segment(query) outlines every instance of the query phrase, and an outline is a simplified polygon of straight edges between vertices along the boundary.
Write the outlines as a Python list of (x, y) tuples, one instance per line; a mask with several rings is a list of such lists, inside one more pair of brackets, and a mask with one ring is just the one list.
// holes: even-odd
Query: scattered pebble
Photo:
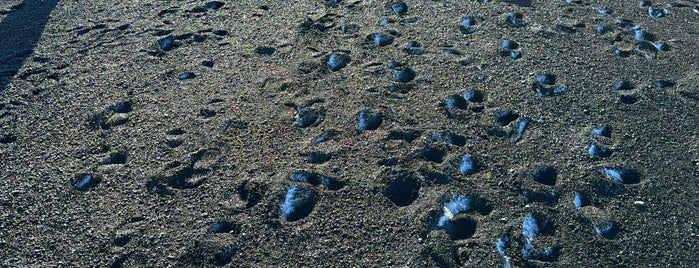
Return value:
[(521, 192), (524, 197), (524, 202), (525, 204), (537, 202), (540, 203), (544, 203), (549, 205), (553, 205), (559, 200), (560, 196), (558, 192), (554, 190), (550, 192), (541, 192), (528, 190), (524, 190)]
[(295, 117), (295, 121), (294, 123), (296, 127), (300, 128), (304, 128), (309, 127), (313, 125), (317, 122), (319, 118), (319, 114), (317, 111), (308, 109), (301, 109), (296, 113)]
[(621, 80), (614, 84), (615, 91), (616, 90), (630, 90), (634, 88), (634, 87), (629, 81), (625, 80)]
[(175, 48), (176, 47), (175, 38), (174, 36), (170, 36), (163, 38), (158, 41), (159, 46), (160, 50), (167, 52)]
[(224, 5), (224, 3), (219, 1), (211, 1), (206, 3), (205, 4), (205, 8), (209, 10), (216, 10), (220, 8)]
[(210, 67), (210, 68), (214, 66), (214, 62), (213, 61), (205, 60), (201, 62), (201, 64), (206, 67)]
[(132, 102), (130, 101), (125, 101), (116, 104), (109, 107), (109, 110), (111, 110), (115, 112), (116, 113), (127, 113), (131, 112), (132, 108)]
[(517, 125), (516, 135), (513, 140), (514, 143), (516, 143), (522, 139), (524, 131), (525, 131), (529, 123), (529, 120), (523, 119)]
[(473, 158), (470, 154), (467, 154), (463, 155), (460, 162), (459, 169), (460, 173), (464, 175), (469, 175), (474, 174), (478, 172), (478, 168), (477, 163), (474, 157)]
[(611, 138), (611, 127), (607, 126), (608, 125), (604, 125), (597, 128), (594, 128), (591, 132), (591, 136), (601, 136), (609, 138)]
[(339, 52), (333, 52), (328, 58), (326, 64), (328, 69), (333, 72), (338, 71), (343, 68), (347, 66), (347, 64), (351, 61), (351, 57), (345, 53)]
[(257, 54), (264, 55), (271, 55), (275, 53), (276, 49), (272, 47), (264, 46), (258, 46), (260, 47), (256, 47), (254, 52)]
[(675, 85), (675, 82), (666, 80), (660, 80), (655, 83), (656, 88), (661, 89), (672, 87)]
[(317, 164), (323, 163), (328, 161), (332, 158), (332, 154), (329, 154), (317, 152), (312, 152), (307, 155), (307, 161), (308, 163)]
[(594, 144), (591, 144), (588, 150), (588, 152), (591, 156), (598, 157), (608, 157), (612, 155), (612, 150), (597, 145), (593, 143)]
[(76, 179), (74, 179), (72, 184), (75, 189), (79, 191), (86, 191), (96, 186), (101, 182), (101, 179), (91, 174), (81, 174), (83, 175), (79, 175)]
[(438, 133), (434, 132), (430, 134), (430, 139), (433, 141), (439, 141), (444, 142), (461, 147), (465, 145), (466, 143), (466, 138), (463, 136), (446, 132), (442, 132)]
[(393, 71), (393, 79), (403, 83), (407, 83), (411, 81), (415, 78), (415, 72), (410, 68), (405, 68), (401, 69), (397, 69)]
[(507, 19), (506, 21), (511, 25), (515, 27), (523, 27), (527, 25), (528, 25), (528, 21), (524, 19), (523, 18), (522, 14), (518, 13), (508, 13), (507, 15)]
[(512, 122), (513, 121), (518, 118), (518, 115), (511, 112), (512, 111), (506, 110), (502, 110), (495, 113), (494, 116), (495, 123), (501, 126), (505, 126)]
[(104, 165), (117, 164), (125, 164), (127, 159), (128, 155), (125, 151), (119, 151), (117, 152), (111, 153), (108, 159), (106, 159), (103, 163)]
[(312, 189), (302, 186), (295, 185), (288, 187), (284, 199), (284, 201), (280, 207), (281, 215), (285, 220), (290, 222), (299, 220), (309, 215), (315, 205), (315, 193)]
[(480, 91), (476, 90), (470, 90), (464, 93), (463, 94), (463, 98), (468, 101), (471, 102), (475, 103), (479, 103), (483, 101), (483, 95)]
[(318, 185), (320, 182), (320, 176), (317, 174), (312, 172), (304, 171), (294, 171), (296, 172), (292, 172), (289, 176), (289, 180), (293, 182), (298, 182), (307, 183), (313, 185)]
[(235, 230), (239, 231), (240, 227), (231, 223), (226, 221), (221, 221), (223, 222), (218, 222), (212, 225), (210, 229), (211, 234), (212, 233), (228, 233)]
[(338, 190), (344, 187), (346, 183), (339, 180), (333, 177), (323, 176), (321, 176), (321, 182), (330, 190), (334, 190), (332, 191)]
[(5, 144), (11, 143), (16, 141), (17, 140), (16, 136), (15, 136), (11, 134), (0, 134), (0, 143)]
[(197, 76), (194, 73), (190, 72), (183, 72), (185, 73), (181, 73), (178, 77), (179, 80), (183, 80), (195, 78)]
[(420, 136), (422, 132), (418, 130), (398, 131), (393, 130), (389, 133), (387, 138), (390, 140), (404, 140), (409, 143), (416, 139)]
[(602, 168), (602, 172), (611, 178), (615, 179), (615, 180), (624, 184), (635, 184), (640, 182), (641, 175), (637, 172), (633, 170), (621, 167), (611, 167), (609, 168)]
[(406, 3), (402, 2), (398, 2), (391, 4), (391, 8), (394, 13), (399, 16), (405, 15), (408, 11), (408, 6)]
[(382, 33), (373, 33), (368, 36), (369, 39), (373, 40), (374, 44), (380, 47), (387, 46), (393, 43), (394, 39), (394, 37), (390, 35)]
[(466, 101), (463, 97), (464, 96), (457, 94), (456, 94), (448, 96), (444, 101), (444, 105), (445, 104), (447, 109), (449, 110), (458, 109), (466, 109), (468, 105)]
[(556, 76), (551, 74), (545, 73), (541, 73), (537, 78), (538, 81), (543, 84), (548, 85), (554, 85), (556, 81)]
[(363, 110), (359, 112), (358, 117), (358, 127), (363, 130), (374, 130), (378, 129), (382, 122), (382, 117), (380, 113), (378, 112), (371, 112), (368, 110)]
[(614, 239), (618, 233), (619, 232), (618, 227), (618, 225), (614, 222), (609, 222), (598, 225), (593, 225), (593, 227), (596, 233), (605, 238), (610, 239)]
[(585, 206), (589, 205), (589, 201), (585, 194), (580, 192), (574, 192), (574, 204), (576, 208), (584, 207)]

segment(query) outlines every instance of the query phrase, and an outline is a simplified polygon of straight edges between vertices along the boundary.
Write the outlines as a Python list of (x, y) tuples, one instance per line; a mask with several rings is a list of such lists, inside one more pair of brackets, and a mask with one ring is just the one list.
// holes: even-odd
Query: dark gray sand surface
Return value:
[[(695, 1), (649, 1), (654, 10), (670, 12), (656, 19), (637, 1), (429, 1), (405, 0), (409, 10), (402, 17), (393, 12), (389, 1), (362, 0), (226, 1), (220, 9), (205, 9), (206, 1), (97, 1), (73, 0), (53, 1), (7, 0), (0, 2), (0, 53), (0, 267), (328, 267), (696, 267), (699, 263), (699, 16)], [(313, 192), (312, 210), (283, 217), (280, 208), (288, 188), (294, 184)], [(357, 114), (364, 109), (381, 114), (381, 123), (376, 130), (360, 130)], [(333, 72), (325, 64), (333, 51), (352, 59), (345, 67)], [(556, 177), (533, 180), (530, 176), (539, 165), (553, 167)], [(477, 169), (464, 175), (459, 170), (463, 154), (473, 156)], [(535, 90), (538, 75), (545, 72), (556, 76), (554, 85), (540, 85), (542, 97)], [(308, 182), (290, 182), (289, 175), (300, 170), (319, 174)], [(497, 124), (493, 115), (506, 109), (519, 116), (515, 121)], [(517, 42), (521, 58), (515, 59), (500, 44), (506, 39)], [(528, 25), (516, 28), (506, 21), (510, 12), (520, 13)], [(466, 102), (461, 95), (473, 88), (483, 94), (482, 102)], [(307, 115), (310, 111), (319, 117), (302, 128), (297, 125), (296, 114)], [(451, 197), (465, 195), (472, 205), (444, 207)], [(393, 36), (393, 43), (380, 47), (374, 43), (375, 32)], [(330, 159), (321, 163), (308, 163), (308, 153), (330, 153)], [(393, 73), (413, 69), (415, 78), (397, 82)], [(590, 134), (604, 124), (612, 128), (609, 137)], [(590, 203), (576, 208), (574, 192), (582, 193)], [(433, 139), (443, 132), (463, 136), (463, 140)], [(529, 122), (518, 142), (513, 142), (520, 121)], [(159, 48), (159, 40), (174, 36), (174, 47)], [(327, 187), (321, 180), (335, 177), (343, 187)], [(615, 83), (626, 79), (633, 88), (615, 91)], [(458, 26), (466, 16), (474, 16), (473, 28)], [(603, 169), (621, 172), (623, 183), (604, 173)], [(592, 143), (610, 152), (588, 153)], [(195, 78), (178, 80), (183, 72), (193, 72)], [(443, 101), (451, 95), (454, 107), (448, 110)], [(647, 34), (644, 41), (636, 40), (637, 29)], [(673, 82), (666, 87), (656, 87), (660, 80)], [(323, 134), (327, 141), (314, 143)]]

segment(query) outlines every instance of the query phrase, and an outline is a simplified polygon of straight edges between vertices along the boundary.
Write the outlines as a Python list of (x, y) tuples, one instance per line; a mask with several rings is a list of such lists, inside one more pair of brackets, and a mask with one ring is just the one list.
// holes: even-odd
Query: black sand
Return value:
[[(42, 30), (39, 40), (16, 38), (18, 25), (1, 24), (0, 71), (0, 162), (0, 267), (199, 267), (216, 265), (216, 255), (232, 247), (230, 267), (431, 267), (436, 266), (501, 267), (504, 261), (494, 245), (504, 233), (514, 240), (507, 249), (512, 267), (695, 267), (699, 261), (699, 132), (699, 24), (694, 1), (679, 1), (686, 6), (668, 8), (665, 1), (653, 1), (653, 7), (670, 9), (671, 14), (655, 20), (635, 1), (532, 1), (529, 7), (501, 1), (406, 1), (410, 11), (400, 18), (391, 11), (388, 1), (276, 1), (227, 1), (219, 10), (198, 12), (206, 1), (59, 1), (26, 1), (25, 7), (11, 8), (22, 1), (13, 0), (0, 3), (0, 24), (28, 7), (36, 11), (36, 20), (19, 19), (26, 28)], [(289, 182), (288, 175), (301, 169), (335, 177), (347, 184), (339, 191), (306, 184), (317, 192), (317, 203), (308, 217), (292, 222), (283, 221), (278, 210)], [(472, 237), (454, 240), (433, 225), (435, 215), (442, 211), (442, 197), (459, 193), (476, 195), (492, 209), (460, 216), (478, 224)], [(536, 245), (560, 249), (556, 260), (547, 262), (522, 259), (522, 220), (530, 212), (550, 221), (555, 232), (537, 237)], [(628, 19), (670, 46), (668, 51), (656, 51), (650, 61), (634, 50), (633, 31), (622, 30), (613, 19)], [(416, 176), (420, 186), (417, 198), (407, 206), (397, 206), (383, 194), (398, 173)], [(620, 166), (640, 172), (640, 183), (625, 184), (622, 192), (607, 197), (594, 187), (601, 182), (614, 182), (599, 169)], [(505, 108), (531, 121), (518, 144), (501, 135), (512, 128), (496, 125), (492, 114)], [(484, 101), (448, 115), (441, 103), (447, 96), (471, 89), (483, 91)], [(408, 93), (392, 93), (385, 88), (395, 84), (386, 65), (397, 60), (416, 71)], [(540, 72), (553, 73), (565, 91), (560, 96), (540, 97), (530, 87)], [(383, 122), (377, 130), (359, 131), (356, 114), (364, 108), (383, 113)], [(317, 125), (301, 129), (294, 126), (295, 107), (319, 110), (323, 116)], [(528, 175), (538, 166), (554, 166), (558, 176), (554, 186), (533, 182)], [(341, 49), (353, 58), (348, 66), (334, 73), (325, 68), (325, 57)], [(430, 132), (449, 131), (466, 137), (465, 147), (430, 141)], [(207, 36), (204, 42), (195, 42), (193, 36), (176, 41), (180, 45), (168, 52), (158, 51), (158, 39), (186, 34)], [(480, 171), (467, 177), (458, 173), (458, 161), (465, 152), (479, 160)], [(525, 203), (522, 190), (560, 193), (558, 201)], [(516, 40), (523, 57), (515, 60), (500, 55), (502, 39)], [(398, 33), (392, 45), (378, 48), (366, 36), (391, 30)], [(595, 234), (594, 222), (616, 222), (620, 231), (612, 239)], [(102, 181), (85, 191), (77, 191), (72, 184), (80, 174), (91, 174)], [(422, 148), (441, 148), (447, 153), (442, 164), (420, 158)], [(593, 141), (614, 151), (611, 157), (593, 159), (586, 150)], [(422, 134), (412, 142), (387, 139), (391, 131), (419, 130)], [(310, 165), (301, 154), (317, 151), (334, 154), (328, 162)], [(462, 35), (457, 24), (468, 14), (477, 18), (476, 32)], [(520, 12), (530, 23), (520, 29), (505, 23), (508, 12)], [(611, 138), (590, 138), (590, 130), (605, 124), (612, 127)], [(426, 54), (412, 57), (402, 50), (410, 40), (419, 43)], [(436, 183), (423, 176), (426, 170), (450, 175), (448, 184)], [(591, 206), (574, 208), (573, 191), (586, 192)], [(224, 220), (235, 225), (229, 233), (210, 233), (211, 225)], [(113, 153), (126, 152), (125, 164), (101, 164)], [(131, 100), (132, 112), (115, 114), (108, 107)], [(630, 91), (616, 92), (612, 85), (623, 78), (636, 86)], [(313, 139), (330, 130), (338, 134), (325, 143), (313, 144)], [(344, 34), (338, 28), (344, 24), (358, 25), (358, 31)], [(261, 46), (276, 48), (271, 56), (254, 53)], [(617, 103), (618, 95), (633, 95), (635, 103)], [(628, 58), (615, 56), (614, 47), (632, 51)], [(655, 81), (674, 81), (673, 87), (657, 89)], [(605, 6), (610, 16), (598, 17), (595, 6)], [(179, 81), (179, 73), (195, 72), (196, 78)], [(380, 160), (398, 158), (394, 166), (381, 166)], [(598, 24), (610, 27), (605, 35), (594, 32)], [(227, 30), (229, 35), (215, 38), (211, 30)], [(45, 10), (51, 11), (44, 28), (40, 18)], [(444, 54), (444, 48), (459, 50), (463, 55)], [(201, 65), (205, 59), (215, 62), (212, 68)], [(387, 26), (378, 25), (381, 18), (392, 20)], [(415, 17), (416, 23), (400, 22)]]

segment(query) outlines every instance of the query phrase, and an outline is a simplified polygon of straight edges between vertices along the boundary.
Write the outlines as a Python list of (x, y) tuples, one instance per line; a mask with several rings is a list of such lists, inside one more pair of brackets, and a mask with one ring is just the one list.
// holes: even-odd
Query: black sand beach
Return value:
[[(614, 1), (405, 1), (407, 13), (396, 2), (368, 0), (238, 1), (161, 1), (5, 0), (0, 3), (0, 267), (518, 267), (696, 267), (699, 262), (699, 104), (699, 9), (696, 1)], [(281, 215), (290, 185), (308, 190), (310, 201), (292, 216)], [(359, 112), (380, 114), (380, 123), (360, 126)], [(532, 176), (538, 166), (553, 168), (554, 178)], [(475, 169), (461, 172), (463, 155), (473, 156)], [(502, 110), (516, 115), (512, 120), (495, 119)], [(543, 72), (555, 76), (555, 81), (536, 81)], [(516, 42), (516, 47), (502, 48), (503, 39)], [(483, 99), (462, 97), (472, 89)], [(461, 195), (471, 203), (449, 203)], [(328, 67), (329, 58), (347, 63)], [(611, 133), (591, 134), (604, 125)], [(589, 202), (573, 202), (577, 192)], [(520, 122), (527, 122), (517, 139)], [(629, 83), (614, 89), (621, 80)]]

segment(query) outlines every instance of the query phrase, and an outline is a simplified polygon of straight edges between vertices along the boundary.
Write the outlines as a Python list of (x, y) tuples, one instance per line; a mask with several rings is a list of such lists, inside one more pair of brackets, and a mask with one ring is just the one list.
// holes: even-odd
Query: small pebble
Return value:
[(387, 138), (390, 140), (403, 140), (409, 143), (410, 143), (416, 139), (420, 136), (422, 132), (418, 130), (411, 130), (407, 131), (392, 131), (389, 133)]
[(666, 80), (660, 80), (655, 83), (657, 84), (655, 84), (658, 89), (662, 89), (670, 87), (673, 87), (675, 84), (675, 82)]
[(206, 3), (205, 4), (205, 8), (209, 10), (216, 10), (220, 8), (224, 5), (224, 3), (219, 1), (211, 1)]
[(624, 51), (617, 48), (614, 53), (618, 56), (623, 57), (627, 57), (632, 53), (629, 51)]
[(524, 19), (523, 18), (522, 14), (518, 13), (508, 13), (507, 18), (507, 22), (511, 25), (515, 27), (523, 27), (527, 25), (528, 23), (528, 21)]
[(442, 133), (431, 133), (429, 138), (433, 141), (440, 141), (444, 142), (461, 147), (465, 145), (466, 143), (466, 138), (463, 136), (455, 134), (444, 132), (440, 132)]
[(393, 71), (393, 79), (403, 83), (407, 83), (411, 81), (415, 78), (415, 72), (410, 68), (403, 68), (405, 69), (398, 70), (398, 69)]
[(130, 101), (126, 101), (115, 104), (109, 107), (109, 110), (111, 110), (115, 112), (116, 113), (128, 113), (132, 111), (132, 102)]
[(120, 152), (115, 152), (110, 154), (110, 157), (103, 162), (104, 165), (117, 164), (125, 164), (127, 159), (128, 155), (127, 153), (123, 151), (118, 151)]
[(518, 118), (518, 115), (511, 112), (512, 111), (506, 110), (502, 110), (495, 113), (494, 116), (495, 123), (501, 126), (505, 126), (509, 124), (511, 122)]
[(168, 36), (158, 41), (159, 47), (162, 51), (166, 51), (166, 52), (171, 50), (176, 47), (175, 41), (175, 37), (173, 36)]
[(556, 81), (556, 76), (551, 74), (545, 73), (541, 73), (537, 78), (538, 81), (543, 84), (548, 85), (554, 85)]
[(608, 222), (610, 223), (606, 223), (598, 225), (593, 225), (594, 228), (596, 233), (597, 233), (601, 236), (608, 239), (612, 239), (615, 238), (619, 231), (618, 228), (617, 224), (614, 222)]
[(390, 6), (392, 10), (396, 15), (401, 16), (407, 13), (408, 11), (408, 6), (406, 3), (402, 2), (396, 2), (398, 3), (394, 3)]
[(16, 141), (17, 140), (16, 136), (15, 136), (11, 134), (0, 134), (0, 143), (5, 144), (11, 143)]
[(574, 204), (576, 208), (578, 208), (583, 207), (589, 205), (589, 201), (585, 195), (583, 194), (585, 193), (578, 192), (574, 192)]
[(281, 215), (285, 220), (290, 222), (299, 220), (309, 215), (311, 212), (315, 204), (315, 193), (311, 188), (295, 185), (289, 187), (286, 192), (283, 203), (280, 206)]
[(647, 210), (648, 206), (645, 202), (641, 201), (634, 201), (634, 205), (636, 206), (639, 211), (643, 211)]
[(460, 173), (464, 175), (470, 175), (474, 174), (478, 172), (478, 167), (476, 161), (471, 155), (467, 154), (466, 154), (464, 155), (463, 155), (460, 162), (459, 169)]
[(525, 240), (529, 242), (533, 241), (540, 232), (540, 229), (536, 219), (533, 214), (527, 214), (523, 221), (522, 226), (522, 235), (527, 239)]
[(301, 109), (296, 113), (295, 117), (295, 121), (294, 123), (296, 127), (300, 128), (304, 128), (309, 127), (315, 124), (319, 118), (319, 114), (317, 111), (313, 110), (305, 109)]
[(555, 185), (556, 181), (557, 174), (556, 170), (552, 167), (546, 166), (538, 166), (530, 176), (531, 179), (535, 181), (543, 184), (552, 186)]
[(636, 30), (634, 36), (634, 38), (640, 41), (654, 41), (651, 39), (653, 39), (652, 35), (646, 32), (640, 30)]
[(633, 170), (621, 167), (612, 167), (608, 168), (602, 168), (602, 172), (611, 178), (615, 180), (624, 184), (635, 184), (640, 182), (641, 175), (637, 172)]
[(501, 44), (502, 48), (507, 49), (517, 49), (519, 45), (515, 42), (510, 40), (503, 40)]
[(75, 189), (79, 191), (86, 191), (91, 188), (95, 187), (96, 185), (100, 183), (101, 180), (91, 174), (84, 174), (79, 176), (75, 179), (74, 180), (72, 184)]
[(670, 11), (665, 9), (664, 10), (654, 9), (653, 7), (649, 7), (648, 10), (648, 15), (652, 18), (657, 19), (662, 17), (670, 13)]
[(549, 97), (553, 96), (562, 95), (564, 92), (564, 88), (560, 87), (561, 86), (552, 87), (548, 87), (542, 83), (538, 81), (537, 81), (533, 83), (532, 87), (537, 94), (542, 97)]
[(363, 130), (374, 130), (378, 129), (382, 122), (382, 117), (380, 113), (378, 112), (371, 112), (368, 110), (363, 110), (359, 112), (358, 117), (358, 127)]
[(615, 91), (616, 90), (630, 90), (634, 88), (634, 87), (629, 81), (625, 80), (621, 80), (614, 84)]
[(332, 154), (329, 154), (317, 152), (312, 152), (307, 155), (307, 161), (308, 163), (317, 164), (323, 163), (328, 161), (332, 158)]
[(376, 45), (380, 47), (386, 46), (392, 44), (394, 40), (394, 37), (390, 35), (381, 33), (376, 33), (369, 35), (370, 38), (375, 44)]
[(598, 128), (594, 128), (591, 132), (591, 135), (594, 136), (603, 136), (609, 138), (611, 138), (611, 127), (607, 126), (608, 125), (604, 125)]
[(588, 150), (588, 152), (591, 156), (598, 157), (608, 157), (612, 155), (612, 150), (599, 146), (593, 143), (594, 144), (591, 144)]
[(513, 59), (518, 59), (522, 57), (522, 56), (521, 52), (517, 51), (516, 51), (512, 50), (514, 51), (509, 51), (509, 57)]
[(222, 222), (218, 222), (212, 225), (210, 229), (210, 232), (215, 233), (228, 233), (239, 228), (239, 227), (229, 222), (224, 221)]
[(521, 192), (524, 197), (524, 203), (526, 204), (535, 202), (544, 203), (551, 205), (555, 204), (559, 199), (560, 195), (557, 191), (545, 192), (541, 192), (528, 190), (524, 190)]
[(458, 94), (454, 94), (447, 97), (444, 101), (445, 105), (448, 110), (459, 109), (466, 109), (468, 105), (466, 101), (463, 97), (463, 96)]
[(483, 95), (480, 91), (474, 90), (470, 90), (464, 93), (463, 94), (463, 99), (467, 100), (467, 101), (475, 103), (479, 103), (483, 101)]
[(443, 213), (440, 217), (437, 226), (442, 228), (450, 220), (451, 220), (460, 213), (464, 213), (469, 211), (472, 207), (472, 203), (474, 202), (474, 198), (472, 196), (464, 195), (459, 195), (452, 197), (449, 201), (444, 204), (443, 209)]
[(604, 26), (599, 26), (596, 28), (596, 32), (600, 34), (603, 34), (607, 32), (607, 28)]
[(661, 43), (655, 43), (653, 44), (657, 50), (662, 51), (667, 51), (668, 49), (668, 47), (666, 43), (665, 43), (659, 42)]
[(275, 48), (266, 46), (258, 46), (260, 47), (256, 47), (254, 52), (261, 55), (272, 55), (276, 50)]
[(292, 172), (289, 176), (289, 180), (293, 182), (299, 182), (308, 183), (312, 185), (318, 185), (320, 182), (320, 177), (318, 174), (311, 172), (305, 171), (301, 170), (303, 171), (298, 171)]
[(527, 127), (529, 123), (529, 120), (524, 119), (522, 120), (521, 120), (517, 126), (517, 130), (516, 132), (517, 134), (513, 140), (514, 143), (516, 143), (522, 139), (523, 134)]
[(213, 33), (212, 34), (216, 35), (217, 36), (226, 36), (228, 35), (228, 31), (224, 30), (215, 30), (211, 32)]
[(333, 72), (338, 71), (343, 68), (347, 66), (347, 64), (351, 61), (351, 57), (345, 53), (339, 52), (334, 52), (328, 57), (327, 62), (327, 68)]
[(345, 186), (345, 182), (339, 181), (338, 179), (331, 177), (325, 176), (321, 176), (321, 182), (330, 190), (336, 191), (344, 187)]
[(178, 77), (179, 80), (183, 80), (195, 78), (197, 76), (194, 73), (190, 72), (183, 72), (185, 73), (181, 73)]

